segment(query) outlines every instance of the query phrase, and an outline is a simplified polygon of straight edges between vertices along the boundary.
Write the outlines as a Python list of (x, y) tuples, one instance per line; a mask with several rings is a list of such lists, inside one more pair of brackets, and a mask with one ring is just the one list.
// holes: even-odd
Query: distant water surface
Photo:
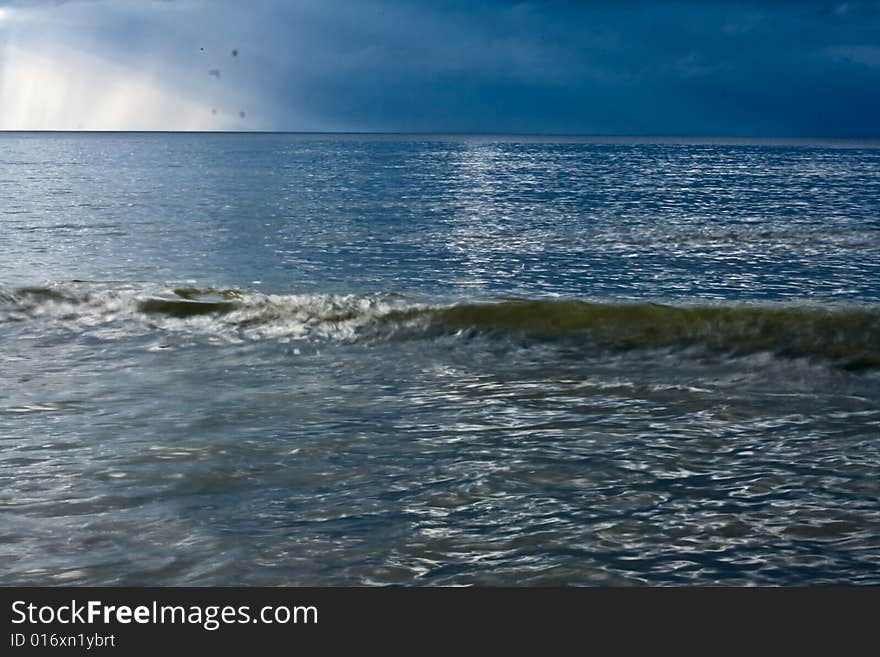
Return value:
[(880, 584), (880, 148), (872, 143), (359, 135), (3, 133), (0, 141), (0, 585), (357, 585)]

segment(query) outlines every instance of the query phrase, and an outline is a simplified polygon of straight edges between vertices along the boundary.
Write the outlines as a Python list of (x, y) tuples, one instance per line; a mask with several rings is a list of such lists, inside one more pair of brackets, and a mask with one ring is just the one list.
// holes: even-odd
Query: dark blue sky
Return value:
[[(246, 3), (227, 0), (75, 0), (56, 2), (0, 2), (0, 128), (41, 118), (44, 124), (76, 121), (78, 127), (104, 128), (139, 127), (244, 129), (777, 136), (880, 137), (880, 1), (723, 1), (623, 2), (411, 0), (252, 0)], [(125, 101), (137, 95), (140, 108)]]

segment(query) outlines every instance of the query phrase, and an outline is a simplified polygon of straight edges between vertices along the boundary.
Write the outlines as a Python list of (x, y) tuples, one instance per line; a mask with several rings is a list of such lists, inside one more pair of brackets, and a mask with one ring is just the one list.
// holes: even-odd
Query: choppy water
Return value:
[(275, 585), (322, 584), (880, 584), (880, 149), (871, 144), (750, 144), (599, 142), (571, 139), (257, 135), (3, 134), (0, 142), (0, 584)]

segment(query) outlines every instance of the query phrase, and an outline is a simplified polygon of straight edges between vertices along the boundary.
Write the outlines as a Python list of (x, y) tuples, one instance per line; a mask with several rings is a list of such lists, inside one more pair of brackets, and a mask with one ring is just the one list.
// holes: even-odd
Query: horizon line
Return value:
[(0, 129), (0, 135), (19, 134), (92, 134), (221, 135), (244, 135), (351, 136), (401, 137), (420, 136), (447, 137), (505, 137), (622, 140), (653, 139), (657, 140), (752, 141), (807, 142), (813, 141), (834, 142), (875, 142), (880, 144), (880, 136), (823, 136), (815, 135), (791, 136), (700, 134), (656, 134), (648, 133), (618, 134), (564, 132), (424, 131), (318, 130), (153, 130), (131, 129)]

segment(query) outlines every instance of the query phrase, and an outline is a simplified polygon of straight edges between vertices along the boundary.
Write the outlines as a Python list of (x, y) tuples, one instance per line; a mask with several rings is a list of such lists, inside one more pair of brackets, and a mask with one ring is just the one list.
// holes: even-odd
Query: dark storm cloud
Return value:
[(279, 18), (270, 31), (270, 41), (279, 45), (278, 79), (292, 81), (289, 96), (281, 84), (274, 90), (280, 103), (305, 103), (311, 112), (353, 129), (623, 133), (668, 133), (880, 136), (880, 13), (877, 2), (590, 2), (457, 2), (424, 3), (395, 1), (365, 3), (337, 0), (331, 3), (299, 3), (296, 12), (273, 4)]
[[(841, 136), (880, 136), (880, 2), (760, 1), (587, 2), (490, 0), (478, 3), (454, 0), (426, 3), (413, 0), (265, 0), (261, 2), (129, 0), (125, 3), (77, 0), (84, 7), (93, 7), (97, 18), (93, 46), (132, 61), (151, 48), (166, 49), (160, 55), (170, 77), (185, 81), (192, 71), (222, 70), (224, 86), (241, 81), (244, 98), (272, 109), (270, 128), (420, 131), (541, 132)], [(29, 7), (55, 4), (49, 1), (1, 3)], [(144, 6), (165, 7), (144, 19)], [(202, 46), (205, 60), (204, 66), (193, 54)]]

